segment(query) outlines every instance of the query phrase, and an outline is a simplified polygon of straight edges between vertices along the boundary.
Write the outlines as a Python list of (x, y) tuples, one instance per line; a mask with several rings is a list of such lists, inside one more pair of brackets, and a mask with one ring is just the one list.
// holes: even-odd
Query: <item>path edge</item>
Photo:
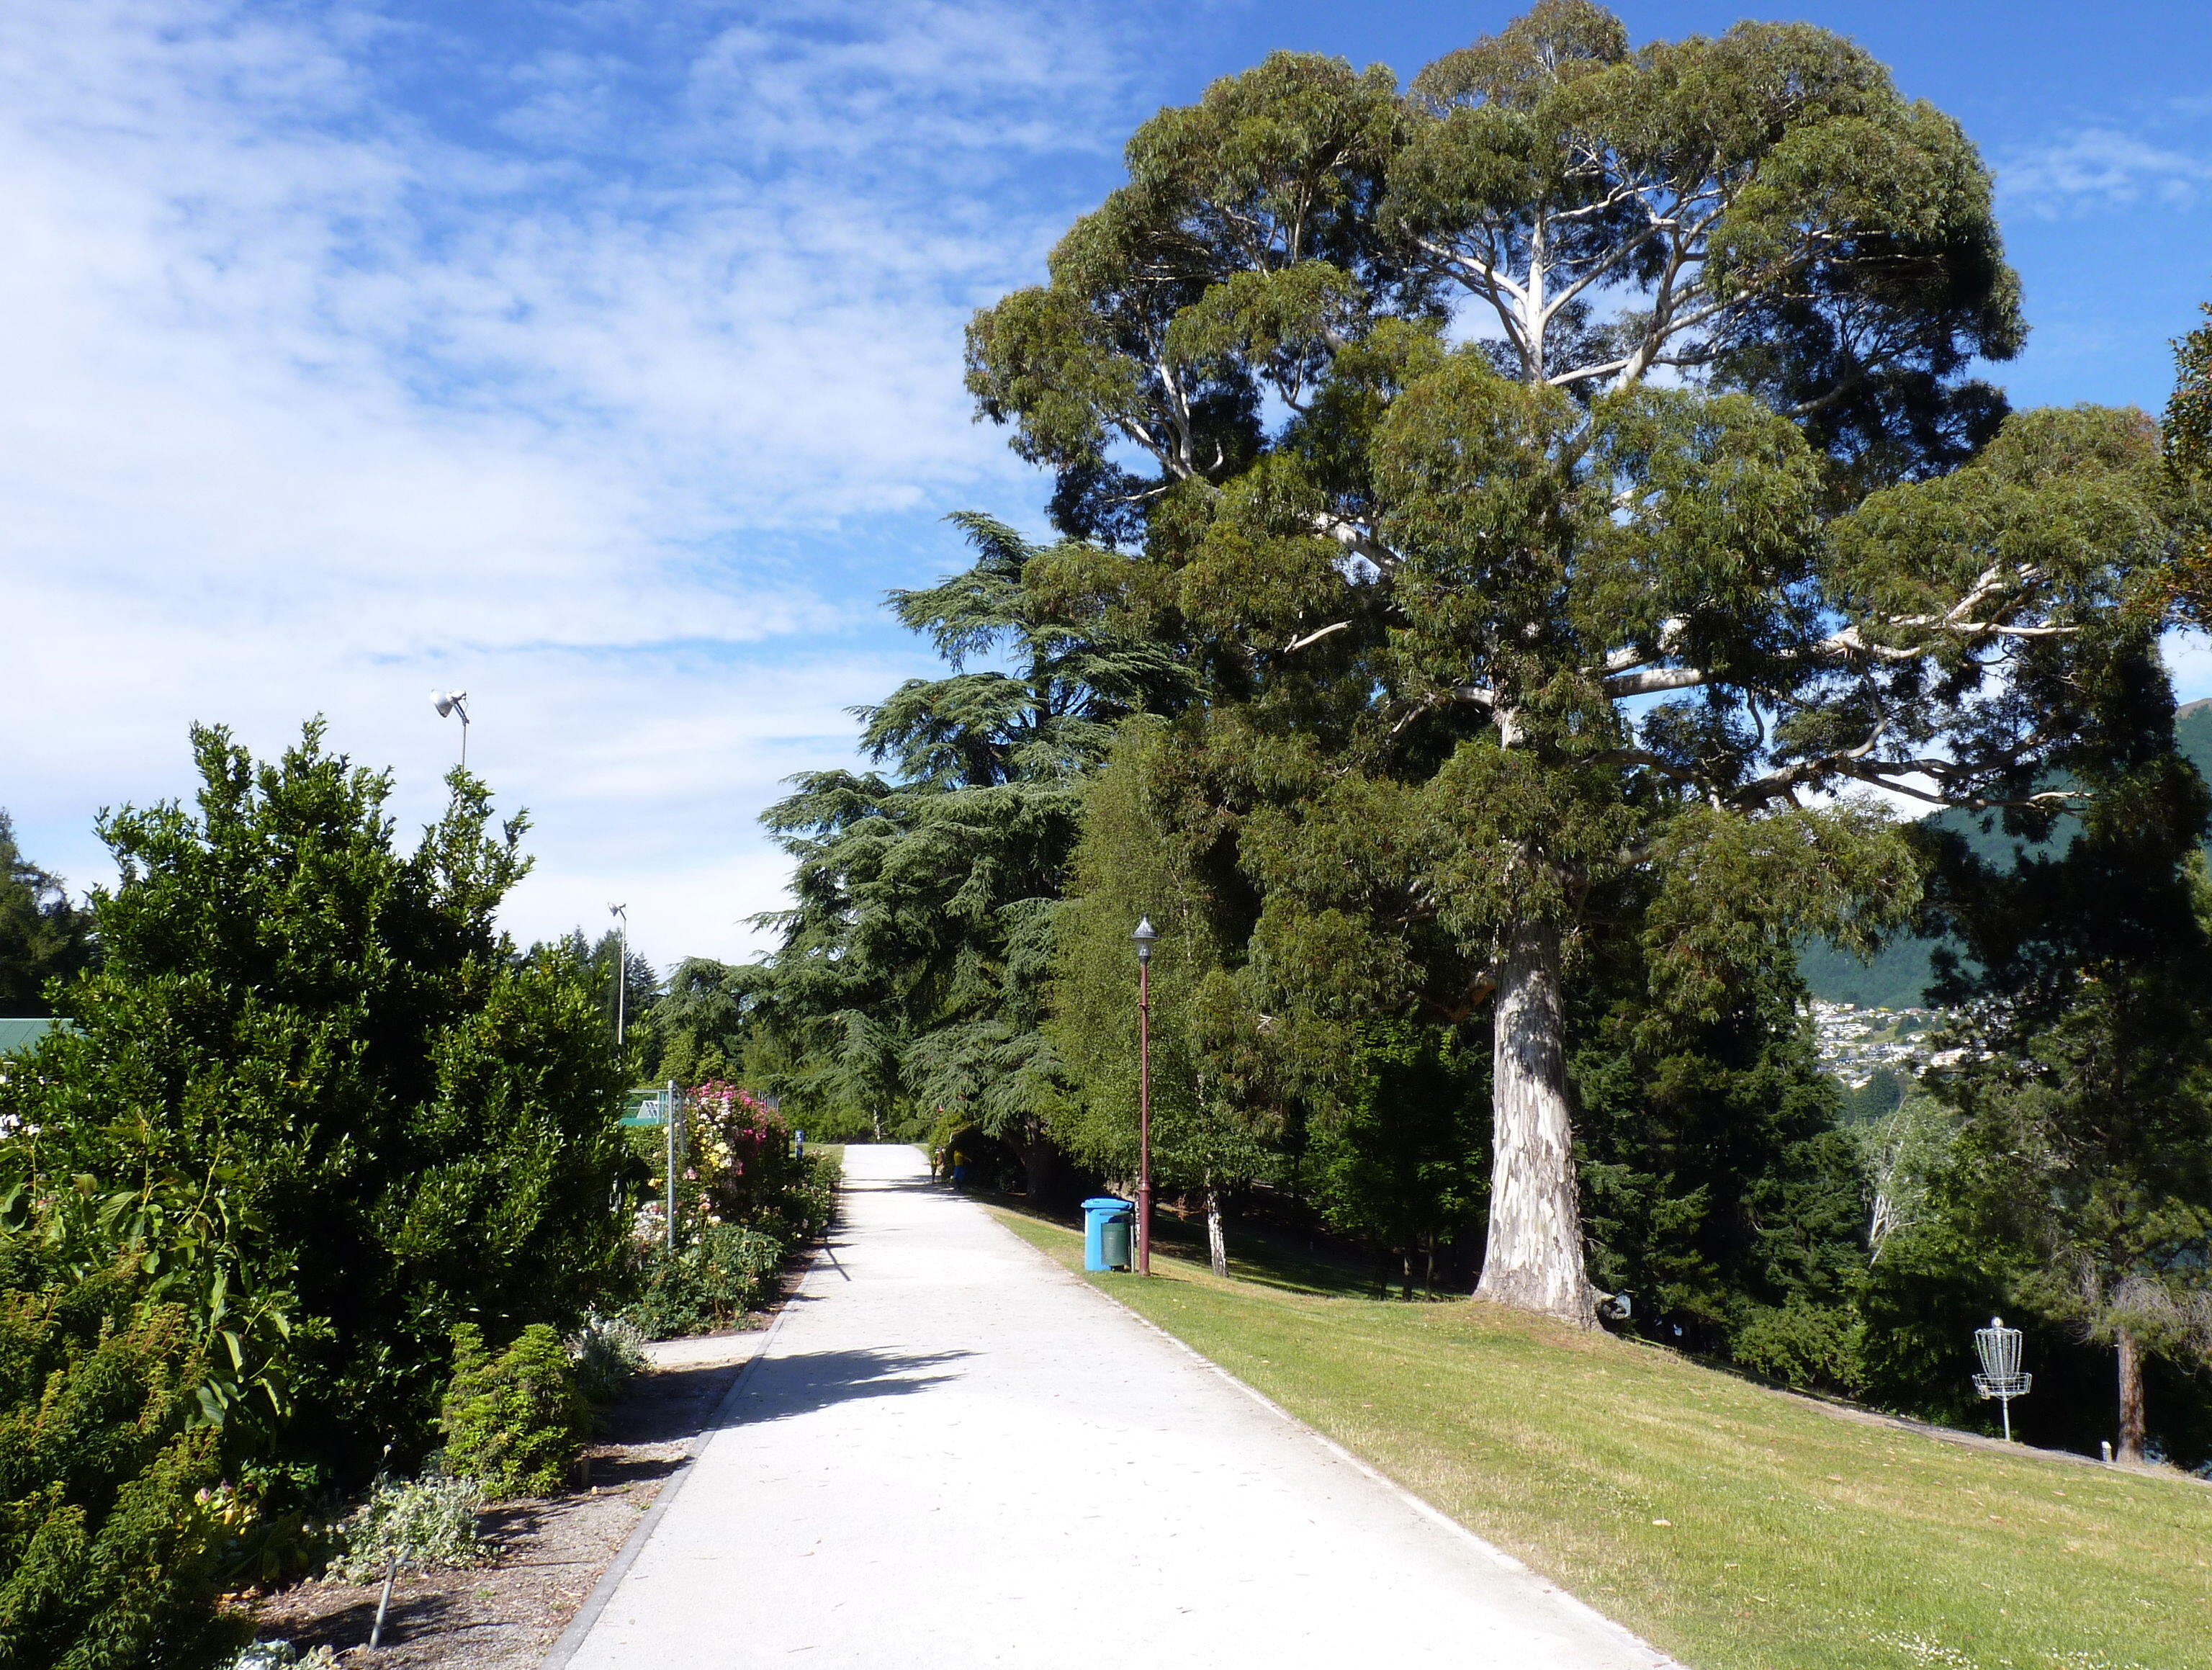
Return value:
[(1078, 1288), (1105, 1302), (1224, 1382), (1329, 1454), (1384, 1488), (1416, 1515), (1438, 1527), (1498, 1566), (1543, 1585), (1546, 1592), (1620, 1644), (1650, 1656), (1650, 1670), (1691, 1670), (1625, 1625), (1486, 1539), (1301, 1418), (1188, 1344), (1122, 1302), (1111, 1292), (1085, 1279), (1014, 1231), (994, 1212), (985, 1209), (983, 1215), (1007, 1236)]
[(653, 1503), (631, 1531), (566, 1627), (538, 1661), (537, 1670), (565, 1670), (592, 1631), (604, 1612), (665, 1514), (696, 1469), (696, 1463), (713, 1438), (729, 1425), (749, 1380), (769, 1354), (776, 1336), (821, 1266), (821, 1252), (817, 1247), (752, 1355), (746, 1360), (674, 1474), (662, 1485)]

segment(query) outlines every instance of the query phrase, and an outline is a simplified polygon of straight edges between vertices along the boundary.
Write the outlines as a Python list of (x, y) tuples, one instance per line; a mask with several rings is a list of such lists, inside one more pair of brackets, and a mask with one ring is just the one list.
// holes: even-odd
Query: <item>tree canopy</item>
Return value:
[[(1185, 677), (1167, 650), (1098, 622), (1084, 630), (1040, 608), (1024, 576), (1050, 567), (1060, 552), (1037, 550), (989, 517), (957, 518), (977, 554), (975, 565), (933, 588), (891, 595), (901, 622), (927, 636), (953, 670), (942, 679), (908, 681), (881, 704), (859, 710), (864, 750), (893, 771), (802, 773), (793, 793), (763, 817), (796, 860), (794, 908), (770, 920), (784, 936), (758, 1002), (766, 1048), (789, 1063), (773, 1085), (798, 1108), (968, 1112), (993, 1134), (1033, 1144), (1041, 1076), (1049, 1072), (1049, 1049), (1040, 1029), (1054, 912), (1078, 834), (1079, 778), (1104, 755), (1116, 720), (1176, 699)], [(991, 659), (1012, 669), (969, 665)]]
[(1023, 454), (1054, 472), (1054, 516), (1073, 539), (1039, 589), (1097, 617), (1139, 623), (1196, 681), (1171, 766), (1218, 853), (1257, 904), (1238, 970), (1249, 1034), (1321, 1084), (1366, 1015), (1492, 1011), (1494, 1132), (1485, 1294), (1587, 1324), (1593, 1316), (1574, 1176), (1566, 982), (1609, 935), (1630, 935), (1662, 1009), (1709, 1022), (1809, 932), (1864, 947), (1912, 908), (1917, 866), (1882, 814), (1848, 797), (1861, 786), (2037, 820), (2067, 802), (2051, 784), (2116, 696), (2116, 671), (2154, 629), (2173, 525), (2153, 427), (2138, 414), (2085, 410), (2016, 416), (1970, 369), (2015, 351), (2023, 331), (1980, 160), (1953, 120), (1897, 93), (1884, 69), (1847, 40), (1811, 27), (1755, 25), (1631, 51), (1620, 21), (1583, 0), (1549, 0), (1503, 31), (1426, 68), (1401, 96), (1388, 72), (1284, 52), (1144, 124), (1128, 144), (1129, 179), (1054, 250), (1049, 282), (982, 310), (969, 331), (969, 387)]
[[(859, 714), (881, 771), (810, 776), (770, 817), (800, 864), (800, 901), (749, 1011), (788, 1082), (929, 1126), (939, 1114), (1028, 1144), (1048, 1134), (1112, 1181), (1134, 1171), (1133, 924), (1153, 920), (1154, 1168), (1171, 1188), (1205, 1193), (1218, 1263), (1221, 1189), (1248, 1187), (1394, 1257), (1405, 1287), (1463, 1224), (1486, 1236), (1478, 1293), (1587, 1327), (1606, 1312), (1777, 1376), (1954, 1415), (1936, 1364), (1998, 1296), (2121, 1346), (2195, 1339), (2193, 1175), (2201, 1106), (2183, 970), (2196, 967), (2181, 864), (2202, 784), (2177, 754), (2156, 645), (2172, 622), (2212, 621), (2212, 325), (2188, 338), (2165, 428), (2132, 409), (2011, 410), (1981, 373), (2017, 351), (2026, 329), (1973, 145), (1850, 41), (1797, 24), (1632, 46), (1621, 21), (1585, 0), (1554, 0), (1414, 76), (1281, 52), (1137, 129), (1123, 185), (1066, 231), (1040, 282), (976, 313), (966, 367), (978, 410), (1051, 478), (1051, 541), (969, 517), (975, 568), (893, 604), (953, 665)], [(1820, 1066), (1797, 957), (1808, 941), (1863, 955), (1905, 929), (1951, 937), (1974, 1072), (1852, 1102)], [(2103, 1111), (2155, 1078), (2166, 1100), (2137, 1126)]]

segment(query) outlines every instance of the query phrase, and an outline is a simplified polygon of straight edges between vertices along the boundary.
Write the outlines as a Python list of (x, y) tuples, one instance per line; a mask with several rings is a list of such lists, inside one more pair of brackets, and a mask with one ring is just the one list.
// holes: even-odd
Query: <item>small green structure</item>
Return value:
[(50, 1018), (15, 1018), (0, 1017), (0, 1055), (12, 1054), (32, 1048), (48, 1030), (58, 1027), (67, 1029), (70, 1023)]
[(13, 1056), (29, 1051), (48, 1032), (57, 1028), (70, 1030), (71, 1022), (46, 1017), (0, 1017), (0, 1084), (6, 1081)]

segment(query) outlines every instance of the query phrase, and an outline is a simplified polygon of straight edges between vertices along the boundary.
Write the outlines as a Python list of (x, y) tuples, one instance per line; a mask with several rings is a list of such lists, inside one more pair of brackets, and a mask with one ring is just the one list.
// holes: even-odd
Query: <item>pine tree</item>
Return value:
[(2142, 1460), (2148, 1430), (2142, 1368), (2153, 1352), (2201, 1367), (2212, 1360), (2212, 894), (2198, 850), (2212, 817), (2212, 793), (2172, 747), (2171, 692), (2148, 641), (2108, 707), (2102, 758), (2078, 757), (2075, 769), (2096, 787), (2078, 834), (2060, 853), (2026, 856), (2007, 871), (1984, 863), (1955, 833), (1943, 837), (1934, 906), (1967, 956), (1942, 957), (1942, 999), (1961, 1008), (1951, 1041), (1962, 1055), (1936, 1082), (1962, 1118), (1948, 1187), (1959, 1226), (2010, 1265), (2021, 1298), (2115, 1353), (2120, 1454)]

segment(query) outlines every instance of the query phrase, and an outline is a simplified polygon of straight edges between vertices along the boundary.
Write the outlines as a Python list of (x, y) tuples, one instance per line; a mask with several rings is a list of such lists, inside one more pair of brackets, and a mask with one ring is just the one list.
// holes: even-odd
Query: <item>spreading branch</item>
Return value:
[(1281, 653), (1286, 655), (1294, 653), (1325, 639), (1335, 633), (1348, 629), (1353, 623), (1349, 621), (1340, 621), (1292, 640), (1283, 647)]

